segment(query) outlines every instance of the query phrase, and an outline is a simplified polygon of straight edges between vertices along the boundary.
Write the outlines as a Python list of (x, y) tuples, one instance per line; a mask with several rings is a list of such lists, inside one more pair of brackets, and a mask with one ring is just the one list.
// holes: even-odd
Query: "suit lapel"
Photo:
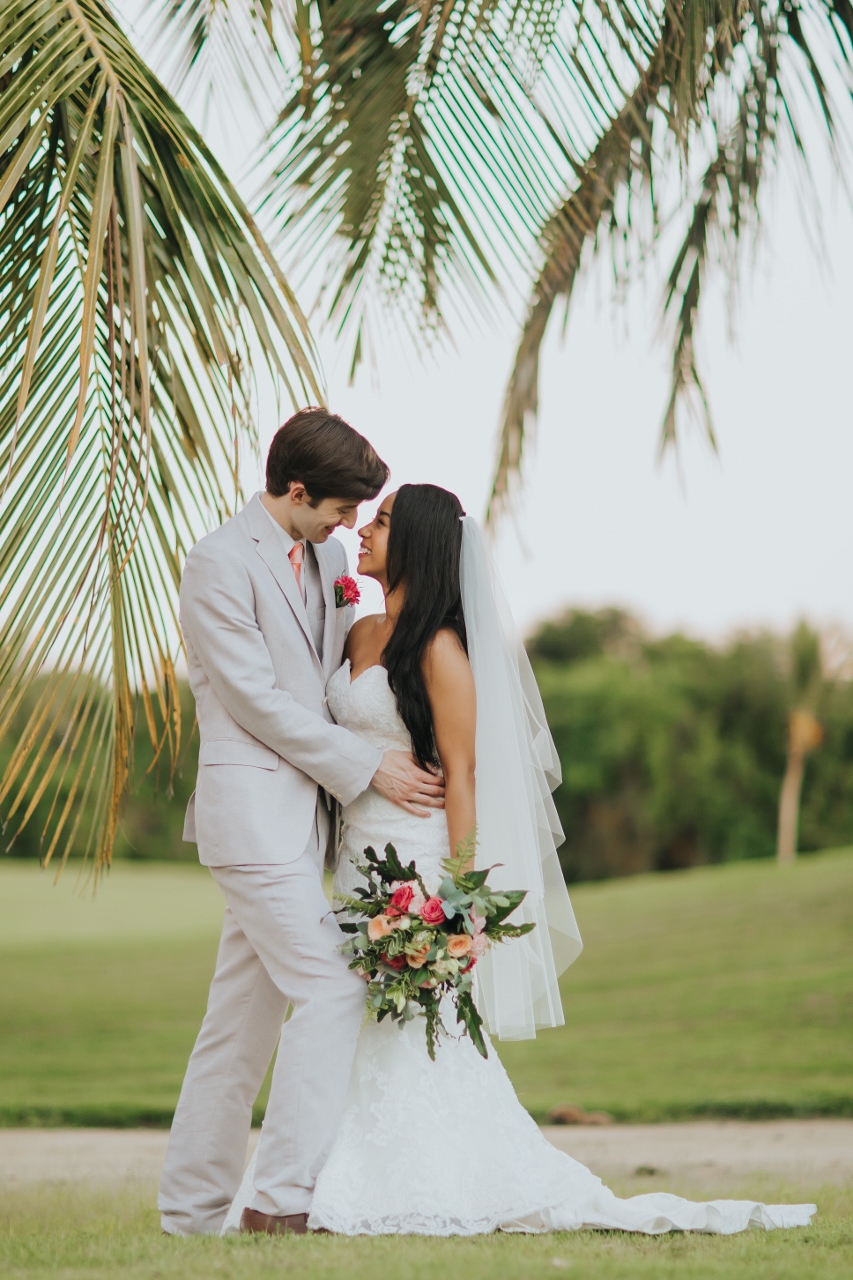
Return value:
[(327, 675), (331, 665), (335, 631), (337, 620), (337, 612), (334, 588), (335, 575), (334, 568), (327, 544), (316, 544), (314, 550), (316, 555), (325, 606), (325, 618), (323, 640), (323, 670)]
[(268, 567), (292, 609), (319, 665), (320, 660), (317, 654), (304, 602), (282, 540), (278, 534), (273, 523), (256, 495), (245, 509), (249, 522), (252, 535), (257, 544), (256, 550)]

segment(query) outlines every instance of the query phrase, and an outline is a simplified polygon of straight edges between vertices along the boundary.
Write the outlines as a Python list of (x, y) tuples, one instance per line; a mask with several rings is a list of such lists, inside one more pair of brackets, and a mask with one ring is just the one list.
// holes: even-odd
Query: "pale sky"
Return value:
[[(657, 462), (658, 430), (667, 392), (667, 346), (658, 339), (660, 289), (652, 279), (634, 288), (628, 308), (614, 305), (607, 265), (586, 279), (575, 296), (564, 341), (556, 317), (543, 354), (538, 442), (528, 464), (518, 522), (525, 550), (512, 527), (505, 527), (496, 545), (501, 573), (523, 629), (566, 604), (629, 606), (657, 629), (679, 626), (716, 639), (739, 627), (788, 626), (802, 613), (818, 624), (840, 624), (853, 631), (851, 484), (853, 477), (850, 374), (853, 326), (853, 212), (825, 169), (817, 171), (827, 254), (822, 262), (813, 249), (789, 180), (773, 182), (764, 207), (765, 228), (756, 262), (745, 275), (736, 314), (736, 342), (729, 343), (722, 286), (705, 309), (699, 348), (719, 441), (716, 457), (695, 429), (682, 443), (680, 469), (671, 455), (662, 465)], [(395, 338), (382, 347), (375, 373), (363, 369), (354, 388), (347, 386), (347, 358), (327, 333), (318, 333), (332, 407), (367, 436), (392, 468), (392, 485), (428, 480), (456, 491), (470, 514), (481, 515), (488, 491), (498, 417), (517, 332), (512, 318), (492, 325), (472, 313), (466, 333), (456, 333), (456, 346), (421, 360), (411, 344)], [(240, 108), (224, 130), (213, 122), (206, 134), (233, 176), (239, 176), (253, 123)], [(267, 413), (258, 428), (264, 448), (278, 424)], [(368, 583), (364, 603), (373, 611), (382, 601), (378, 592)], [(248, 197), (256, 184), (247, 180), (241, 187)], [(349, 537), (353, 565), (357, 539)]]
[[(788, 626), (800, 615), (853, 630), (853, 501), (853, 399), (850, 387), (853, 329), (853, 215), (826, 180), (824, 206), (827, 265), (810, 248), (800, 213), (782, 183), (772, 199), (758, 261), (746, 278), (737, 310), (736, 342), (730, 343), (722, 284), (706, 312), (699, 345), (720, 448), (716, 456), (696, 428), (688, 429), (679, 457), (657, 461), (658, 431), (668, 390), (666, 345), (657, 339), (660, 290), (639, 284), (627, 310), (613, 305), (607, 264), (576, 295), (565, 340), (553, 322), (542, 363), (540, 424), (517, 517), (524, 550), (513, 527), (504, 528), (497, 546), (500, 569), (523, 628), (568, 603), (592, 606), (619, 602), (639, 612), (655, 628), (681, 627), (716, 638), (740, 626)], [(431, 481), (456, 491), (469, 513), (480, 515), (487, 497), (497, 421), (517, 331), (511, 321), (458, 339), (458, 348), (420, 361), (413, 351), (396, 347), (378, 358), (378, 386), (366, 369), (350, 389), (346, 364), (326, 334), (321, 341), (331, 405), (369, 437), (392, 468), (392, 483)]]

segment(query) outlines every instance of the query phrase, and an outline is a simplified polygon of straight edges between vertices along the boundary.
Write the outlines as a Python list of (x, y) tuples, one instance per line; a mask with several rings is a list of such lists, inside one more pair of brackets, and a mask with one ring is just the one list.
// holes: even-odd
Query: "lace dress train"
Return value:
[[(550, 1144), (518, 1100), (493, 1045), (484, 1061), (468, 1038), (451, 1034), (442, 1040), (434, 1063), (428, 1057), (421, 1019), (402, 1025), (366, 1022), (359, 1039), (344, 1116), (333, 1148), (316, 1184), (308, 1226), (347, 1235), (418, 1234), (436, 1236), (471, 1235), (495, 1231), (546, 1232), (590, 1227), (656, 1234), (674, 1230), (729, 1234), (753, 1227), (769, 1229), (807, 1225), (817, 1208), (813, 1205), (765, 1205), (750, 1201), (693, 1202), (660, 1192), (620, 1200), (588, 1169)], [(366, 845), (394, 843), (405, 862), (414, 858), (424, 879), (437, 885), (448, 848), (445, 815), (436, 812), (428, 819), (413, 818), (369, 790), (346, 809), (342, 857), (335, 879), (335, 891), (349, 893), (361, 881), (354, 864)], [(328, 696), (336, 720), (381, 748), (407, 749), (408, 739), (382, 668), (372, 667), (351, 683), (348, 663), (329, 681)], [(240, 1213), (252, 1196), (252, 1161), (222, 1232), (239, 1230)], [(444, 1018), (448, 1031), (456, 1030), (452, 1007)]]

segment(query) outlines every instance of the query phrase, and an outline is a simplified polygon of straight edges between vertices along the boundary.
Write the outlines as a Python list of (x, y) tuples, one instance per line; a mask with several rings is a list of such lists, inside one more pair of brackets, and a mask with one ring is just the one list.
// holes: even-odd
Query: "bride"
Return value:
[[(491, 883), (529, 891), (516, 917), (537, 924), (531, 934), (490, 951), (478, 964), (475, 997), (489, 1031), (503, 1039), (529, 1038), (538, 1028), (563, 1024), (556, 976), (580, 953), (581, 943), (555, 851), (562, 837), (550, 795), (560, 771), (535, 681), (494, 577), (482, 535), (453, 494), (432, 485), (405, 485), (384, 500), (374, 520), (360, 531), (359, 573), (377, 580), (385, 592), (386, 613), (360, 619), (350, 630), (344, 664), (329, 680), (326, 696), (336, 721), (381, 749), (409, 750), (423, 767), (441, 768), (446, 784), (446, 810), (410, 814), (369, 789), (346, 807), (335, 892), (349, 895), (363, 881), (356, 868), (365, 847), (394, 844), (404, 863), (414, 860), (429, 888), (439, 885), (442, 860), (477, 827), (479, 864), (494, 867)], [(359, 1040), (343, 1123), (316, 1184), (308, 1228), (343, 1234), (469, 1235), (500, 1230), (535, 1232), (591, 1227), (655, 1233), (676, 1229), (728, 1234), (754, 1226), (768, 1229), (809, 1224), (815, 1205), (769, 1206), (747, 1201), (691, 1202), (662, 1192), (620, 1200), (589, 1170), (549, 1144), (519, 1101), (492, 1045), (485, 1060), (466, 1036), (458, 1035), (452, 1009), (434, 1063), (428, 1057), (422, 1020), (400, 1023), (366, 1021)], [(222, 1231), (238, 1231), (242, 1210), (252, 1196), (252, 1161)]]

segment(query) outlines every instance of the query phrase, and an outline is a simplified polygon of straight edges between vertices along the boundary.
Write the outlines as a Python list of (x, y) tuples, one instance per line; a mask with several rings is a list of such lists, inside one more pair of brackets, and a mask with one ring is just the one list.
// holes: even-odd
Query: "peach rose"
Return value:
[(424, 939), (419, 935), (406, 947), (406, 953), (409, 964), (412, 968), (418, 969), (422, 967), (431, 948), (431, 941), (428, 939)]
[(378, 915), (370, 920), (367, 928), (368, 938), (372, 941), (377, 941), (390, 935), (392, 931), (393, 926), (390, 920), (384, 915)]
[(455, 958), (459, 958), (468, 954), (472, 948), (472, 938), (466, 934), (449, 935), (446, 948), (448, 955)]

